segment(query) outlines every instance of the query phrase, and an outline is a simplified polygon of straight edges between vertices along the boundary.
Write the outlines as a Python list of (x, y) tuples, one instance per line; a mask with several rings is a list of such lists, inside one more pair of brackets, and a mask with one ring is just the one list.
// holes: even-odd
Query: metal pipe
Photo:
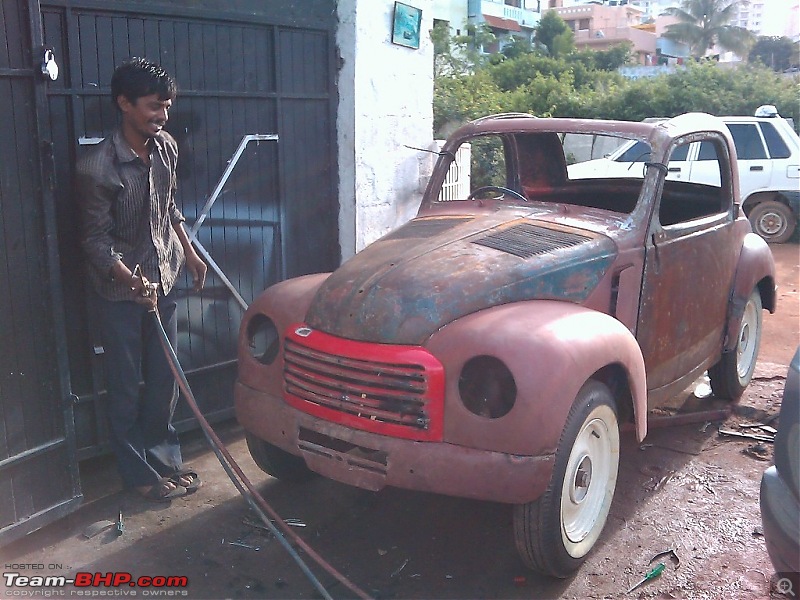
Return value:
[(235, 151), (224, 172), (211, 195), (206, 202), (197, 219), (190, 229), (190, 239), (194, 239), (198, 230), (209, 213), (211, 208), (214, 204), (231, 174), (247, 145), (251, 141), (278, 141), (279, 137), (277, 134), (251, 134), (243, 136), (236, 151)]

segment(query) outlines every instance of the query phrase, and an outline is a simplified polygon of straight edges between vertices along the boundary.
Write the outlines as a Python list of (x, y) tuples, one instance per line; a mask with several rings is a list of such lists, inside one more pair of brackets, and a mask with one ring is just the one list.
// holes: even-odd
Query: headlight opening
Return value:
[(493, 419), (502, 417), (509, 413), (515, 404), (517, 393), (517, 388), (513, 375), (505, 364), (495, 357), (483, 355), (472, 358), (465, 363), (459, 378), (459, 391), (462, 402), (468, 410), (476, 415)]
[(277, 328), (272, 320), (264, 314), (254, 315), (247, 325), (247, 337), (250, 351), (254, 358), (264, 365), (268, 365), (272, 364), (278, 355), (280, 348), (280, 337)]

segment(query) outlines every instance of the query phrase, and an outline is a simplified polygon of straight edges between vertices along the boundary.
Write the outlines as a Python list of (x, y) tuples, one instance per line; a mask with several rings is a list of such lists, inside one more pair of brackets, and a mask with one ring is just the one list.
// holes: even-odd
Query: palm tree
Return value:
[(692, 57), (701, 58), (717, 45), (722, 49), (734, 52), (740, 56), (747, 56), (748, 50), (754, 41), (754, 36), (747, 29), (729, 24), (736, 15), (739, 6), (748, 4), (750, 0), (683, 0), (680, 6), (667, 9), (664, 14), (676, 17), (679, 22), (668, 27), (664, 35), (670, 39), (688, 44)]

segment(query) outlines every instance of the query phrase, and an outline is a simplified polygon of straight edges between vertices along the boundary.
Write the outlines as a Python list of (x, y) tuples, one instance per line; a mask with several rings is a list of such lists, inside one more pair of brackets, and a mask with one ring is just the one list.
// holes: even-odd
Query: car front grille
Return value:
[[(333, 420), (362, 429), (417, 439), (427, 439), (440, 429), (441, 416), (436, 417), (442, 399), (435, 400), (431, 384), (429, 368), (422, 362), (410, 362), (399, 357), (397, 361), (389, 360), (393, 347), (356, 342), (348, 342), (346, 356), (339, 352), (332, 353), (329, 348), (314, 347), (287, 337), (284, 344), (284, 389), (289, 402), (303, 411)], [(331, 337), (316, 331), (310, 343)], [(374, 357), (376, 346), (383, 355), (379, 361)], [(416, 352), (432, 357), (424, 350), (417, 348)]]

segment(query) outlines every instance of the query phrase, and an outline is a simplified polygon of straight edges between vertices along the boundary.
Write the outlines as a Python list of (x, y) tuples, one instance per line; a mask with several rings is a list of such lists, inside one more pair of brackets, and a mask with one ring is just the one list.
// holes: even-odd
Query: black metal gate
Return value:
[(0, 129), (0, 323), (0, 505), (0, 543), (19, 537), (66, 513), (80, 502), (72, 412), (62, 331), (63, 320), (56, 258), (55, 229), (51, 190), (52, 177), (50, 145), (41, 125), (44, 112), (44, 79), (34, 68), (36, 48), (42, 46), (36, 2), (1, 2), (0, 7)]
[[(231, 415), (236, 343), (243, 306), (268, 285), (287, 277), (334, 269), (339, 263), (335, 117), (337, 100), (335, 89), (335, 0), (115, 0), (2, 0), (4, 43), (0, 39), (0, 108), (14, 116), (0, 123), (0, 246), (5, 248), (6, 261), (0, 261), (0, 303), (13, 309), (0, 311), (0, 393), (2, 397), (0, 420), (0, 527), (20, 521), (19, 499), (3, 483), (16, 464), (18, 454), (58, 439), (73, 452), (54, 449), (45, 474), (26, 467), (24, 480), (13, 489), (31, 489), (31, 481), (42, 476), (50, 490), (60, 487), (79, 497), (74, 462), (105, 450), (103, 347), (96, 341), (86, 294), (73, 189), (73, 166), (83, 151), (113, 131), (117, 119), (108, 88), (114, 67), (129, 56), (143, 56), (161, 63), (177, 79), (179, 91), (167, 128), (179, 143), (178, 201), (191, 227), (196, 221), (197, 240), (215, 263), (202, 293), (193, 292), (187, 278), (179, 280), (179, 355), (205, 414), (212, 420)], [(48, 83), (34, 70), (40, 45), (52, 50), (61, 70), (58, 79)], [(52, 193), (45, 190), (25, 170), (51, 166)], [(178, 427), (190, 427), (189, 411), (181, 406), (177, 415)], [(28, 467), (37, 458), (25, 456)], [(65, 483), (65, 471), (75, 476)]]
[[(167, 127), (179, 143), (178, 201), (190, 225), (195, 221), (244, 137), (254, 135), (277, 135), (278, 140), (249, 142), (196, 235), (215, 264), (202, 294), (193, 292), (187, 279), (179, 280), (179, 356), (198, 392), (198, 402), (211, 419), (231, 415), (231, 396), (238, 329), (243, 310), (232, 290), (237, 290), (245, 304), (268, 285), (289, 276), (334, 268), (339, 261), (335, 168), (335, 107), (333, 53), (333, 2), (307, 2), (301, 11), (291, 3), (241, 2), (250, 9), (247, 15), (220, 9), (229, 3), (208, 1), (202, 10), (196, 2), (109, 2), (41, 0), (45, 40), (61, 59), (63, 76), (49, 86), (48, 95), (58, 171), (59, 189), (56, 195), (61, 263), (68, 320), (67, 332), (73, 389), (78, 398), (75, 410), (79, 459), (100, 451), (106, 436), (103, 407), (102, 348), (93, 337), (93, 328), (86, 311), (72, 187), (72, 167), (82, 151), (112, 131), (118, 117), (110, 99), (110, 78), (115, 66), (129, 56), (144, 56), (161, 63), (176, 79), (180, 88)], [(178, 423), (190, 413), (179, 408)]]

